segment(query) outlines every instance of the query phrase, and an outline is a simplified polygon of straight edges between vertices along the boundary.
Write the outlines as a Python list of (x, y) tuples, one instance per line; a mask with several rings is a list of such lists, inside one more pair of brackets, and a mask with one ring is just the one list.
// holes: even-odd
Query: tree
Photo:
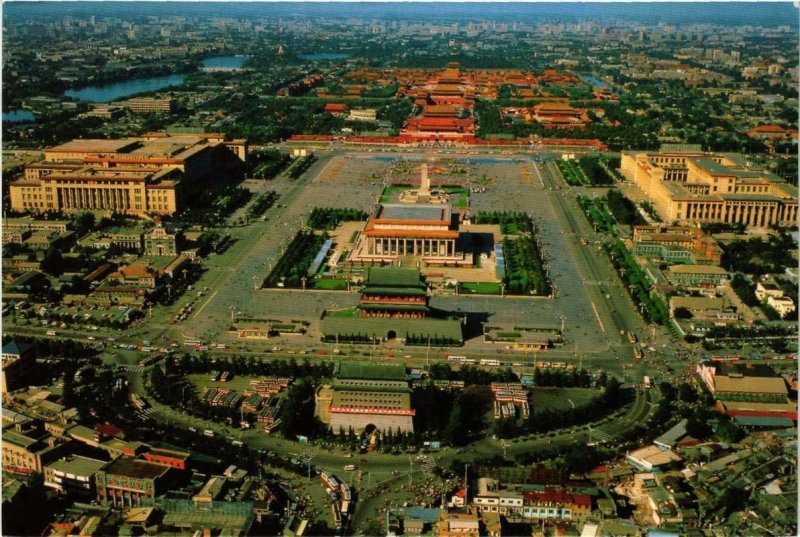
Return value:
[(90, 212), (83, 212), (76, 217), (73, 222), (76, 230), (76, 234), (80, 237), (84, 236), (94, 228), (96, 220), (94, 214)]
[(462, 427), (462, 419), (461, 400), (463, 393), (456, 398), (451, 409), (448, 424), (444, 432), (444, 438), (450, 445), (462, 445), (465, 440), (465, 432)]
[(716, 431), (717, 436), (722, 442), (733, 443), (737, 442), (744, 437), (744, 433), (740, 427), (732, 420), (726, 417), (722, 418), (719, 418), (719, 424)]
[(57, 248), (50, 247), (47, 251), (41, 263), (42, 270), (54, 276), (60, 276), (64, 271), (64, 264), (61, 252)]
[(698, 395), (695, 387), (688, 383), (685, 382), (679, 385), (678, 393), (680, 400), (685, 403), (690, 404), (696, 403), (698, 399)]
[(707, 422), (706, 417), (703, 413), (694, 412), (687, 419), (687, 424), (686, 428), (688, 435), (699, 440), (708, 437), (711, 433), (711, 429)]
[(308, 435), (312, 433), (314, 429), (313, 409), (314, 401), (314, 384), (312, 378), (306, 377), (298, 380), (292, 384), (288, 390), (281, 414), (281, 432), (288, 438), (293, 438), (297, 435)]

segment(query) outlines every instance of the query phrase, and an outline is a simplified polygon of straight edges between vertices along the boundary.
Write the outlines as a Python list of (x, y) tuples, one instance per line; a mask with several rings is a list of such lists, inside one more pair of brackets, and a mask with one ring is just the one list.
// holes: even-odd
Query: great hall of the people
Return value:
[(9, 184), (11, 209), (15, 211), (47, 212), (52, 211), (105, 210), (136, 216), (172, 214), (180, 210), (182, 194), (191, 184), (231, 173), (246, 157), (247, 145), (243, 140), (225, 141), (224, 135), (210, 134), (169, 135), (165, 133), (152, 133), (141, 137), (116, 140), (78, 139), (44, 150), (44, 161), (28, 164), (23, 178)]
[(656, 152), (641, 152), (627, 151), (622, 153), (621, 170), (624, 176), (641, 188), (665, 222), (692, 223), (740, 223), (752, 227), (767, 227), (771, 225), (796, 226), (798, 214), (798, 189), (781, 178), (761, 167), (752, 165), (739, 155), (709, 153), (691, 148), (665, 148)]

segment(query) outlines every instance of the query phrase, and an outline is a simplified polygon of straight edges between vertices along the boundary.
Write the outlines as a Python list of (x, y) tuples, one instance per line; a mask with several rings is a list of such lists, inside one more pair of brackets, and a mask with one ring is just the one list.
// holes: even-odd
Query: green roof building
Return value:
[(418, 270), (390, 267), (371, 267), (368, 272), (365, 286), (358, 307), (359, 317), (398, 318), (411, 318), (416, 319), (425, 318), (429, 313), (427, 291)]
[(419, 270), (393, 267), (371, 267), (368, 272), (359, 303), (355, 309), (336, 312), (328, 312), (322, 322), (323, 340), (362, 343), (389, 340), (399, 338), (407, 344), (429, 345), (459, 345), (463, 343), (461, 323), (429, 307), (426, 286), (421, 278)]

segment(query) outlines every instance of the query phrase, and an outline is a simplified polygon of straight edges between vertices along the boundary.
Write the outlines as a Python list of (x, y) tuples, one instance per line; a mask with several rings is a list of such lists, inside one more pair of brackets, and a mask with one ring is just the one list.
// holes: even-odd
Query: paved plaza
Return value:
[[(472, 214), (482, 211), (522, 211), (531, 215), (539, 228), (544, 256), (550, 268), (556, 291), (554, 298), (540, 297), (434, 294), (431, 306), (469, 315), (473, 322), (486, 321), (508, 325), (565, 328), (566, 346), (547, 353), (562, 357), (593, 356), (601, 360), (630, 359), (630, 348), (620, 331), (634, 330), (641, 335), (649, 333), (598, 244), (602, 237), (595, 234), (576, 204), (574, 192), (568, 188), (549, 155), (522, 152), (511, 155), (431, 155), (427, 152), (374, 154), (367, 151), (338, 149), (318, 153), (319, 159), (302, 178), (293, 181), (283, 176), (269, 182), (247, 183), (254, 190), (274, 189), (281, 195), (276, 207), (266, 212), (267, 220), (228, 229), (235, 242), (228, 251), (205, 260), (206, 272), (196, 286), (210, 288), (186, 321), (176, 326), (168, 323), (182, 303), (157, 311), (145, 330), (149, 336), (154, 331), (180, 342), (183, 337), (239, 344), (229, 332), (233, 312), (247, 317), (285, 321), (298, 320), (310, 322), (308, 335), (256, 343), (244, 342), (244, 346), (287, 345), (326, 347), (319, 342), (319, 325), (323, 310), (355, 306), (359, 300), (356, 292), (260, 289), (260, 284), (314, 207), (358, 208), (369, 213), (378, 202), (385, 184), (390, 184), (399, 159), (408, 161), (409, 171), (425, 160), (435, 167), (437, 158), (451, 165), (462, 160), (467, 171), (462, 186), (477, 189), (469, 195)], [(486, 353), (496, 352), (497, 348), (475, 336), (466, 342), (466, 349)], [(349, 227), (340, 234), (340, 240), (349, 241), (353, 228)], [(486, 281), (490, 278), (476, 269), (474, 281)], [(457, 279), (468, 281), (469, 269), (454, 269), (466, 273)], [(467, 335), (479, 335), (479, 329)]]

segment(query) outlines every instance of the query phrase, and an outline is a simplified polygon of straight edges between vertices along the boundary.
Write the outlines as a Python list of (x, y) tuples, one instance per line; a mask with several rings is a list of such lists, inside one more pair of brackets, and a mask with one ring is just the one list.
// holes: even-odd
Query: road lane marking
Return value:
[(546, 188), (545, 187), (542, 175), (539, 169), (538, 164), (534, 163), (533, 166), (534, 170), (535, 170), (542, 188)]
[(198, 316), (203, 310), (213, 299), (219, 291), (220, 290), (216, 290), (209, 298), (198, 310), (193, 317), (193, 319), (197, 318)]
[(606, 331), (601, 320), (594, 302), (592, 300), (591, 303), (594, 312), (596, 316), (598, 322), (603, 333), (606, 333)]

